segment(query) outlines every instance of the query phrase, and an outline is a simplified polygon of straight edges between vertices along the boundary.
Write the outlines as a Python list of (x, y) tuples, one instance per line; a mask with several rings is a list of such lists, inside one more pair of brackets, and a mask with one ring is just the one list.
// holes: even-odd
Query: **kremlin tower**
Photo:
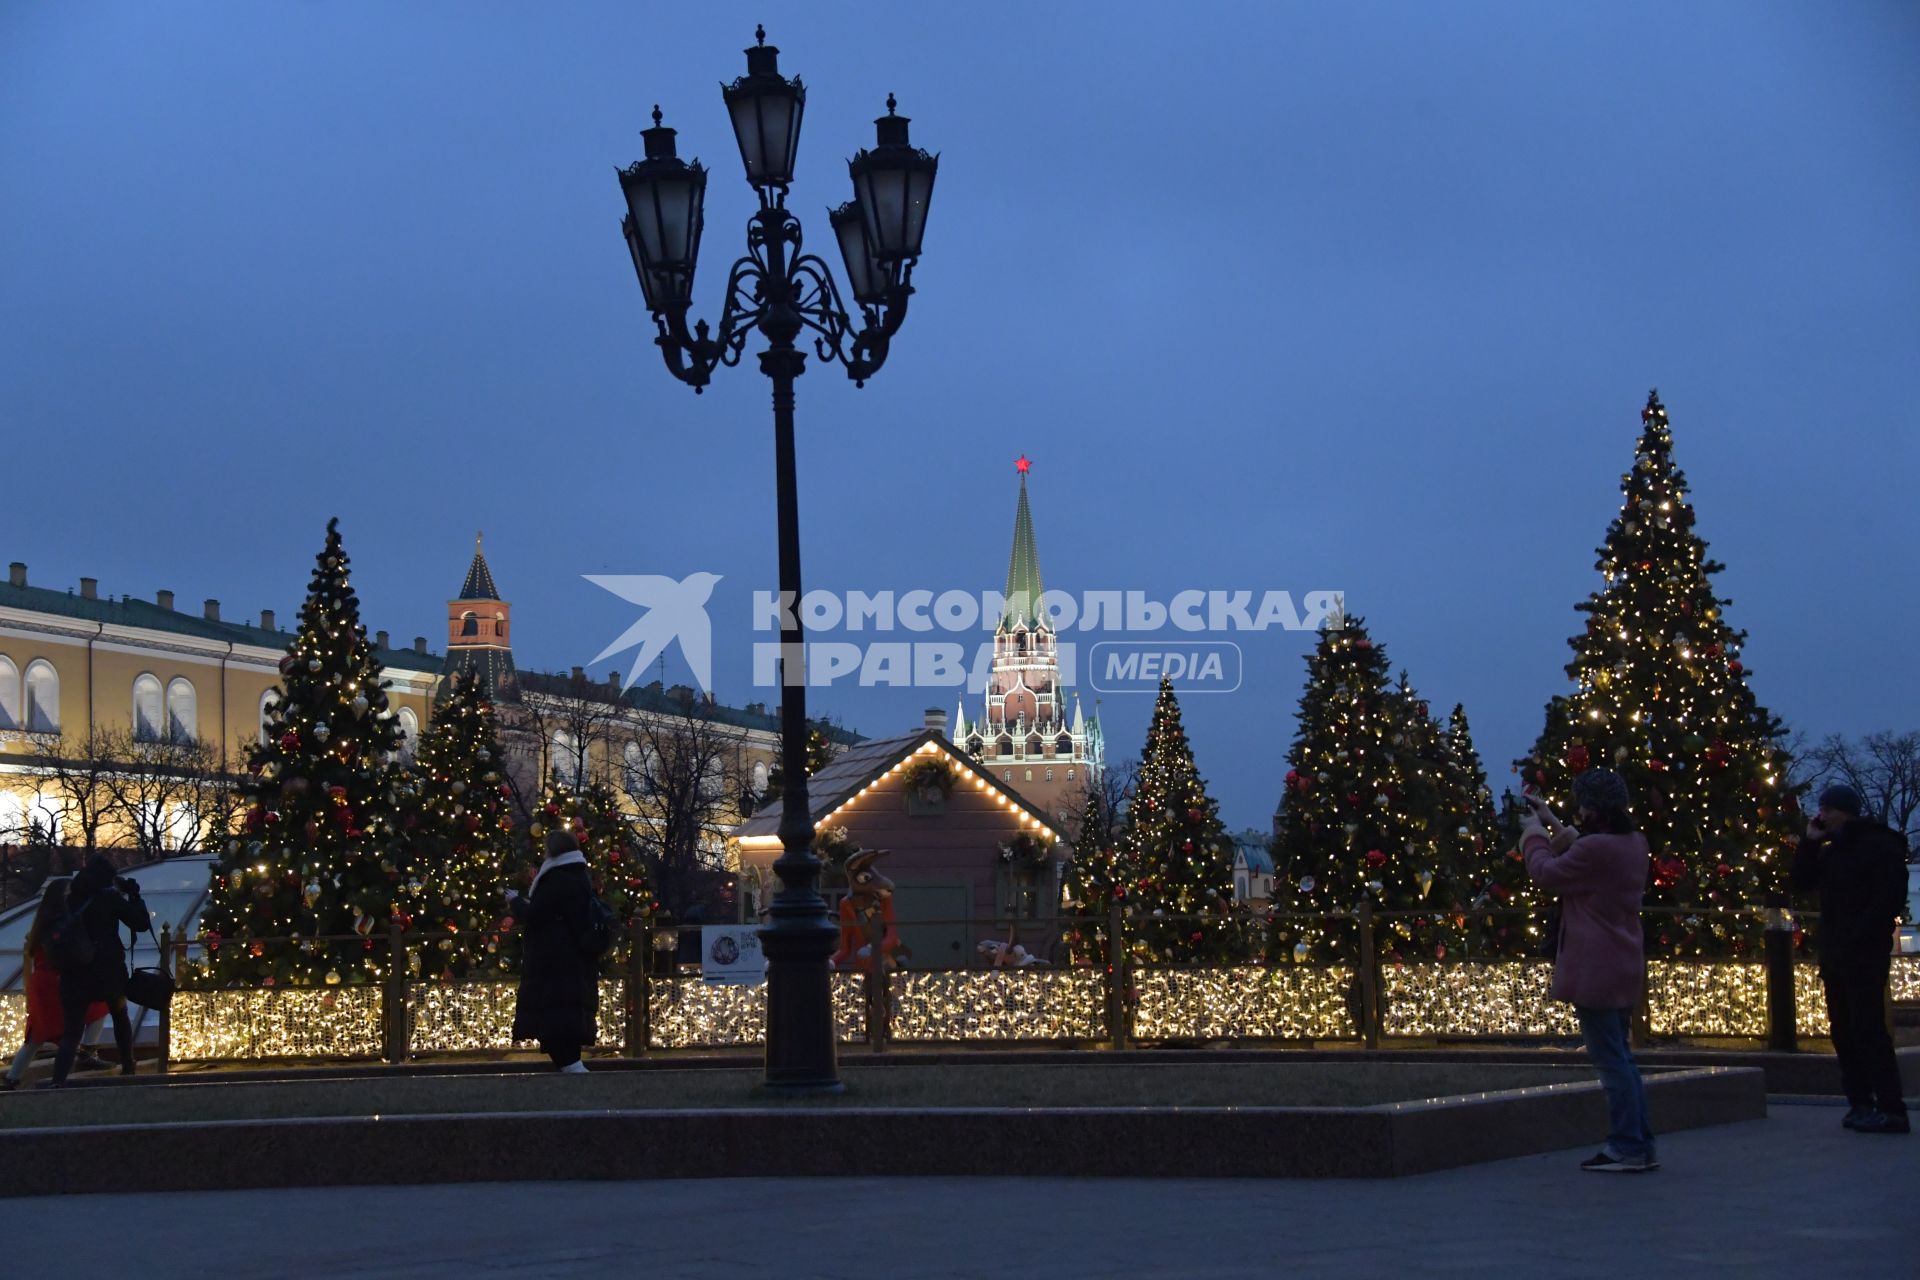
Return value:
[(969, 722), (963, 705), (956, 716), (952, 740), (1040, 811), (1060, 818), (1078, 810), (1078, 797), (1096, 782), (1104, 759), (1099, 718), (1085, 716), (1078, 697), (1061, 687), (1056, 631), (1042, 608), (1043, 586), (1027, 491), (1029, 460), (1023, 456), (1017, 462), (1019, 490), (1003, 612), (996, 627), (983, 716)]
[[(443, 671), (446, 676), (476, 677), (482, 681), (488, 698), (495, 703), (518, 701), (518, 694), (511, 644), (510, 605), (500, 598), (481, 548), (481, 538), (477, 533), (474, 555), (458, 598), (448, 602), (448, 641)], [(442, 680), (440, 697), (444, 697), (451, 682)]]

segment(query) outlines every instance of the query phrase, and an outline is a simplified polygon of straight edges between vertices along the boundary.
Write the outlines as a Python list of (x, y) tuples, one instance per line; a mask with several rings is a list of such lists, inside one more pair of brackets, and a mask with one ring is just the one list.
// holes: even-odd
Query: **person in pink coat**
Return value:
[(1633, 828), (1626, 785), (1616, 773), (1592, 768), (1576, 777), (1573, 788), (1579, 830), (1561, 825), (1537, 797), (1527, 796), (1531, 812), (1522, 829), (1521, 843), (1530, 879), (1561, 902), (1561, 924), (1550, 995), (1574, 1005), (1587, 1053), (1598, 1070), (1608, 1103), (1610, 1133), (1605, 1148), (1580, 1166), (1596, 1172), (1647, 1172), (1659, 1167), (1640, 1073), (1629, 1044), (1631, 1017), (1644, 985), (1644, 943), (1640, 917), (1650, 858), (1647, 839)]

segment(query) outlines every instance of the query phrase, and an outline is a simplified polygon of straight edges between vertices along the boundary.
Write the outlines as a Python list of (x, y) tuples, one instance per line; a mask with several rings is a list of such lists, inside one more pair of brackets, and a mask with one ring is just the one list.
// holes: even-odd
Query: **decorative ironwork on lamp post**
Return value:
[(747, 176), (760, 201), (747, 226), (747, 253), (730, 268), (718, 328), (688, 318), (702, 232), (707, 170), (677, 157), (674, 134), (654, 107), (652, 128), (642, 131), (646, 157), (617, 173), (628, 211), (621, 225), (667, 368), (700, 393), (717, 367), (738, 365), (749, 334), (757, 329), (767, 341), (759, 366), (773, 382), (781, 624), (783, 800), (779, 833), (784, 851), (773, 865), (780, 884), (761, 935), (768, 961), (766, 1083), (783, 1089), (839, 1088), (829, 966), (837, 930), (817, 886), (821, 863), (811, 850), (814, 828), (807, 788), (805, 678), (794, 439), (794, 381), (804, 370), (806, 340), (819, 360), (840, 362), (858, 386), (879, 371), (906, 313), (939, 159), (909, 143), (908, 118), (897, 115), (893, 96), (876, 124), (876, 144), (848, 162), (855, 198), (828, 212), (855, 305), (850, 313), (825, 262), (804, 250), (801, 223), (786, 207), (805, 102), (805, 85), (779, 74), (777, 52), (759, 27), (744, 75), (722, 90)]

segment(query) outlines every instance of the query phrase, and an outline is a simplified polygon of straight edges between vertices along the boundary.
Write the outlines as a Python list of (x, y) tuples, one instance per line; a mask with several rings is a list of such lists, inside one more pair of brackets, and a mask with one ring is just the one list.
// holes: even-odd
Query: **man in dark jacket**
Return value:
[(512, 1034), (514, 1040), (536, 1040), (561, 1072), (585, 1073), (580, 1050), (597, 1039), (597, 960), (589, 950), (592, 887), (587, 862), (574, 837), (563, 828), (549, 829), (544, 838), (545, 857), (526, 896), (510, 895), (510, 909), (523, 928), (523, 959)]
[(1895, 922), (1906, 895), (1906, 849), (1900, 837), (1881, 822), (1862, 817), (1861, 797), (1849, 786), (1831, 786), (1819, 795), (1818, 809), (1796, 851), (1791, 870), (1791, 886), (1798, 892), (1818, 891), (1820, 918), (1817, 936), (1820, 967), (1829, 1013), (1830, 1031), (1850, 1109), (1843, 1123), (1856, 1132), (1898, 1134), (1911, 1132), (1900, 1074), (1885, 1011)]
[(92, 944), (92, 962), (61, 969), (61, 996), (64, 1024), (51, 1082), (54, 1087), (63, 1086), (73, 1065), (90, 1003), (107, 1003), (123, 1075), (134, 1074), (132, 1031), (126, 1005), (127, 958), (118, 930), (122, 924), (136, 931), (148, 930), (152, 921), (134, 880), (116, 878), (111, 862), (98, 854), (73, 879), (69, 889), (69, 918), (76, 918)]

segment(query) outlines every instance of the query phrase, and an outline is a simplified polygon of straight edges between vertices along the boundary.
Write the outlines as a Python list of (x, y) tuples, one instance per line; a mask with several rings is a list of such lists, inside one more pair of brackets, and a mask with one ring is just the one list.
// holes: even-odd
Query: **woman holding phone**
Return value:
[(1521, 843), (1530, 879), (1561, 900), (1561, 927), (1551, 987), (1552, 997), (1574, 1004), (1588, 1055), (1598, 1070), (1608, 1101), (1610, 1133), (1603, 1149), (1580, 1166), (1594, 1172), (1648, 1172), (1659, 1168), (1641, 1077), (1628, 1041), (1631, 1016), (1643, 988), (1644, 952), (1640, 914), (1650, 854), (1646, 838), (1633, 827), (1626, 785), (1615, 772), (1593, 768), (1579, 775), (1572, 784), (1578, 829), (1562, 824), (1536, 795), (1527, 794), (1530, 814), (1523, 826)]

